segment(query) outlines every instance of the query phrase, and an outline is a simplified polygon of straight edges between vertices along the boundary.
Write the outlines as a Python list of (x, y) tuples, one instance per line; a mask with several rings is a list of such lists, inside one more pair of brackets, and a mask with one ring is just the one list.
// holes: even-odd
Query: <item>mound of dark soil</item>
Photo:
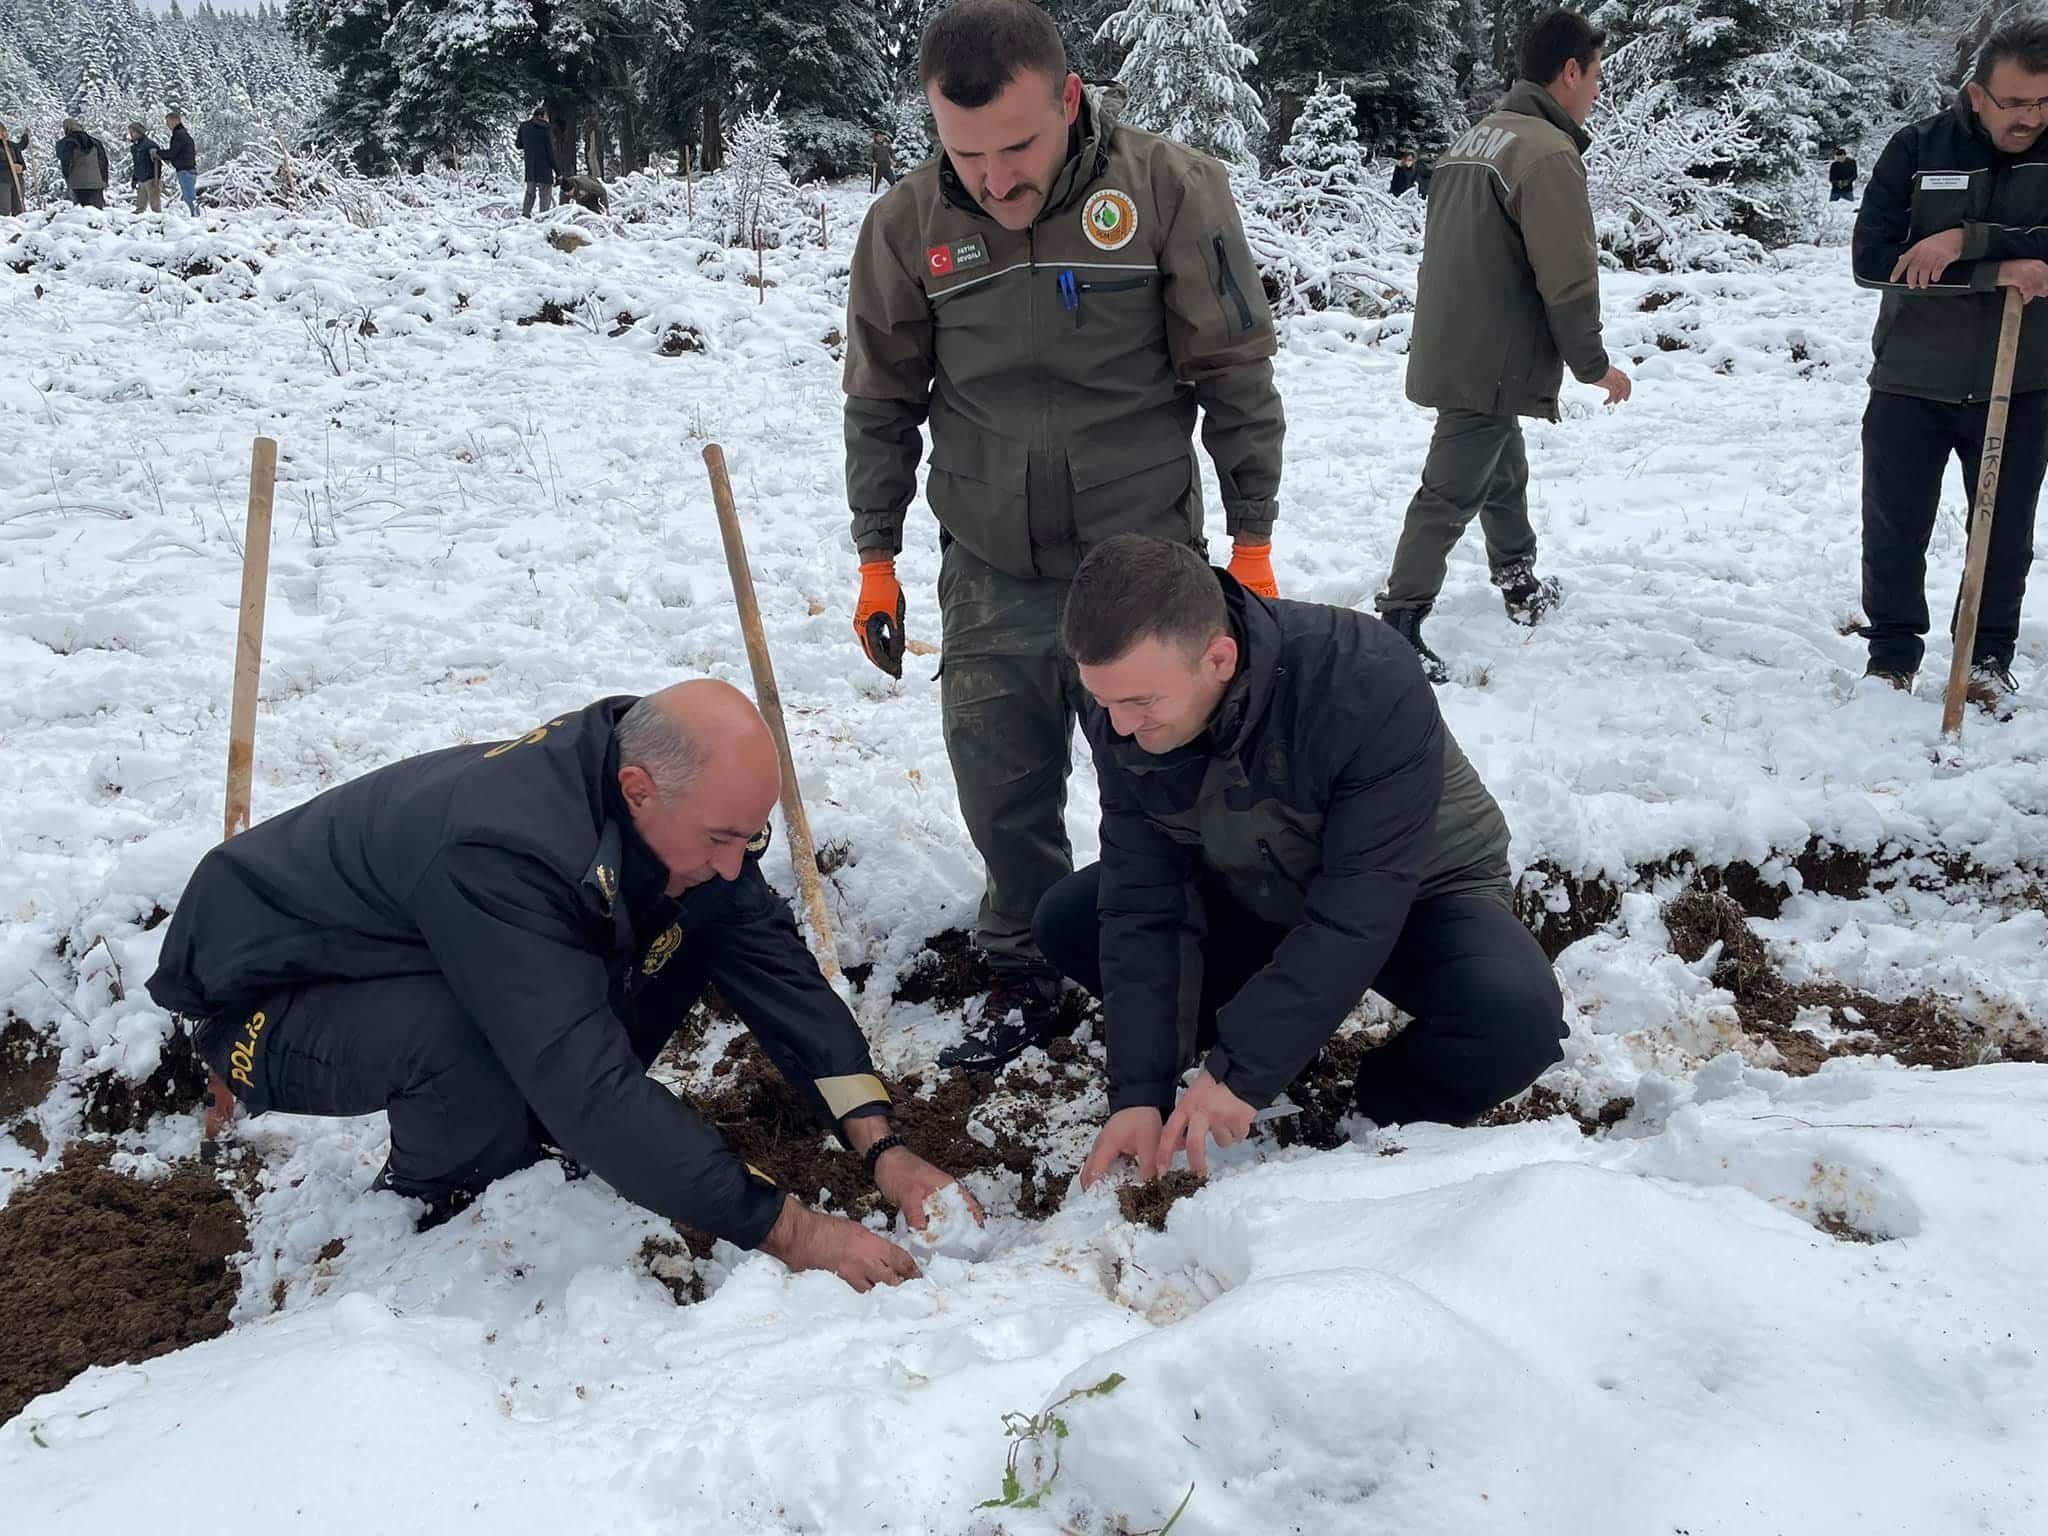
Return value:
[(165, 1179), (147, 1183), (110, 1170), (103, 1147), (73, 1151), (58, 1168), (18, 1190), (0, 1213), (0, 1423), (14, 1417), (31, 1398), (59, 1387), (89, 1367), (145, 1360), (226, 1332), (239, 1281), (231, 1260), (247, 1244), (244, 1217), (230, 1193), (197, 1166), (182, 1166)]

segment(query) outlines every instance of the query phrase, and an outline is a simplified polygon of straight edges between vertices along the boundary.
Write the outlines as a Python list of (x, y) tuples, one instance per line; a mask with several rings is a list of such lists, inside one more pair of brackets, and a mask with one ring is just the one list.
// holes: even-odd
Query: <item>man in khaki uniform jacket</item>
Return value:
[(1606, 391), (1608, 404), (1628, 399), (1631, 381), (1609, 361), (1601, 336), (1597, 247), (1582, 156), (1590, 141), (1583, 126), (1597, 98), (1604, 36), (1575, 13), (1558, 9), (1538, 21), (1523, 41), (1520, 79), (1494, 110), (1440, 156), (1430, 201), (1407, 380), (1408, 398), (1440, 412), (1420, 488), (1411, 502), (1379, 611), (1415, 648), (1432, 683), (1447, 681), (1447, 668), (1421, 639), (1421, 626), (1442, 587), (1448, 555), (1475, 514), (1481, 519), (1491, 576), (1513, 621), (1532, 626), (1562, 598), (1561, 585), (1535, 576), (1536, 541), (1527, 510), (1528, 469), (1519, 416), (1556, 420), (1563, 369)]
[(848, 492), (863, 575), (854, 628), (871, 661), (900, 676), (906, 606), (894, 569), (928, 418), (932, 447), (926, 496), (941, 524), (942, 722), (965, 821), (987, 869), (976, 935), (998, 979), (952, 1065), (996, 1066), (1051, 1032), (1060, 985), (1030, 936), (1037, 901), (1072, 868), (1063, 814), (1072, 732), (1084, 695), (1056, 637), (1069, 581), (1089, 547), (1119, 533), (1145, 533), (1203, 548), (1201, 488), (1191, 445), (1198, 407), (1235, 549), (1230, 570), (1250, 588), (1274, 595), (1269, 547), (1285, 423), (1271, 372), (1275, 330), (1221, 163), (1160, 137), (1119, 126), (1110, 110), (1086, 98), (1050, 17), (1026, 0), (961, 0), (934, 18), (921, 42), (920, 69), (944, 153), (910, 172), (870, 209), (853, 259), (845, 375)]

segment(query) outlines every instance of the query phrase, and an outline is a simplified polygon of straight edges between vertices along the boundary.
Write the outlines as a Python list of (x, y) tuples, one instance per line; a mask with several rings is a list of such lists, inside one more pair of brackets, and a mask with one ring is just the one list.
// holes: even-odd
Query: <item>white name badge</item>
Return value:
[(1918, 183), (1923, 190), (1936, 191), (1963, 191), (1969, 188), (1969, 176), (1965, 173), (1923, 174)]

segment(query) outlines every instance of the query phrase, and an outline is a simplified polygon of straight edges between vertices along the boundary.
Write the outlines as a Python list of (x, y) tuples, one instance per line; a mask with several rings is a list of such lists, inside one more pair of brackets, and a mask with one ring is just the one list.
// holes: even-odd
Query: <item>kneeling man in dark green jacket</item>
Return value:
[[(1094, 706), (1086, 721), (1102, 791), (1102, 860), (1053, 887), (1037, 909), (1035, 935), (1046, 958), (1105, 1003), (1111, 1115), (1081, 1173), (1086, 1186), (1128, 1157), (1150, 1178), (1184, 1148), (1193, 1169), (1205, 1172), (1208, 1141), (1227, 1148), (1249, 1133), (1255, 1114), (1296, 1081), (1370, 988), (1414, 1017), (1406, 1030), (1365, 1057), (1355, 1093), (1358, 1111), (1380, 1124), (1425, 1120), (1464, 1124), (1523, 1089), (1561, 1055), (1562, 999), (1544, 954), (1511, 910), (1505, 818), (1448, 731), (1412, 650), (1383, 622), (1352, 610), (1257, 597), (1182, 544), (1127, 534), (1098, 545), (1076, 573), (1061, 633)], [(1175, 1104), (1181, 1073), (1199, 1057), (1203, 1068)]]

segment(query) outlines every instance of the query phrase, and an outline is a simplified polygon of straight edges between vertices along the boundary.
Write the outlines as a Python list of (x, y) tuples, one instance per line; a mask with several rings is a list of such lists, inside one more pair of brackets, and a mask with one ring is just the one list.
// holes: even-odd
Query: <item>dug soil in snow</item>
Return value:
[(1125, 1219), (1135, 1224), (1142, 1223), (1157, 1231), (1165, 1231), (1169, 1211), (1175, 1203), (1199, 1191), (1207, 1180), (1187, 1169), (1178, 1169), (1143, 1184), (1127, 1185), (1118, 1191), (1119, 1208)]
[(28, 1115), (42, 1102), (56, 1082), (59, 1054), (46, 1045), (26, 1021), (10, 1015), (0, 1030), (0, 1134), (11, 1134), (15, 1140), (39, 1158), (47, 1148), (42, 1131)]
[(1710, 978), (1733, 995), (1743, 1030), (1775, 1047), (1783, 1070), (1795, 1076), (1810, 1075), (1833, 1057), (1888, 1054), (1905, 1065), (1950, 1070), (1997, 1060), (2039, 1062), (2048, 1059), (2048, 1042), (2030, 1025), (1996, 1033), (1966, 1019), (1947, 999), (1920, 995), (1890, 1002), (1830, 984), (1789, 985), (1780, 976), (1759, 936), (1749, 927), (1743, 906), (1725, 892), (1693, 889), (1668, 902), (1663, 915), (1676, 955), (1696, 964), (1718, 943), (1721, 947)]
[(199, 1167), (179, 1166), (168, 1177), (147, 1183), (112, 1171), (104, 1148), (74, 1150), (57, 1169), (18, 1189), (0, 1215), (0, 1404), (0, 1423), (12, 1418), (32, 1398), (62, 1385), (89, 1367), (145, 1360), (224, 1333), (239, 1286), (232, 1258), (246, 1246), (245, 1219), (230, 1193)]

